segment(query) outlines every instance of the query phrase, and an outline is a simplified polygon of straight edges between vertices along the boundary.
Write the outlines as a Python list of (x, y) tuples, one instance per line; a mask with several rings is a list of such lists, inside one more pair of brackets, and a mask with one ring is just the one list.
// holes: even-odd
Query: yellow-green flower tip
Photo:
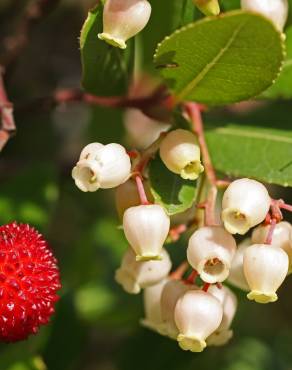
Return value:
[(218, 0), (194, 0), (195, 5), (196, 5), (201, 12), (207, 16), (215, 16), (220, 14), (220, 6)]
[(162, 256), (160, 255), (149, 254), (145, 254), (143, 255), (136, 255), (136, 260), (137, 262), (141, 262), (153, 260), (161, 261), (162, 260)]
[(197, 352), (202, 352), (206, 347), (207, 346), (205, 341), (197, 338), (196, 337), (188, 336), (181, 334), (179, 334), (177, 338), (178, 343), (181, 348), (186, 351)]
[(253, 300), (259, 303), (263, 304), (272, 303), (278, 300), (278, 297), (276, 293), (264, 293), (259, 291), (253, 290), (249, 293), (248, 293), (247, 297), (249, 300)]
[(124, 40), (117, 38), (112, 35), (108, 33), (101, 33), (97, 35), (100, 40), (102, 40), (115, 47), (119, 47), (121, 49), (126, 49), (127, 46)]
[(182, 169), (181, 173), (180, 174), (183, 179), (188, 180), (196, 180), (199, 176), (204, 170), (204, 168), (200, 162), (199, 161), (195, 161), (190, 163)]

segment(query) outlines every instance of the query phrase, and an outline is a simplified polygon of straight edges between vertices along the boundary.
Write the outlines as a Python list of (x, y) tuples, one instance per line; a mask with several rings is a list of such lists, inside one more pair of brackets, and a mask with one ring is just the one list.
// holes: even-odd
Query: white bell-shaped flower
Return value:
[[(129, 208), (140, 205), (141, 203), (140, 197), (138, 192), (136, 183), (134, 179), (129, 179), (129, 180), (117, 187), (115, 193), (115, 198), (116, 208), (119, 216), (122, 220), (124, 212)], [(148, 200), (151, 201), (154, 199), (151, 193), (148, 181), (144, 179), (143, 183), (144, 189)]]
[(193, 0), (193, 2), (204, 15), (210, 16), (219, 15), (220, 11), (220, 6), (218, 0)]
[(194, 232), (194, 233), (189, 240), (187, 251), (187, 259), (191, 266), (199, 273), (202, 280), (208, 283), (222, 282), (228, 277), (231, 264), (233, 258), (236, 250), (236, 243), (234, 238), (221, 226), (206, 226), (208, 227), (203, 227)]
[(249, 287), (244, 274), (243, 265), (243, 258), (245, 250), (253, 244), (250, 238), (246, 238), (239, 244), (234, 257), (232, 261), (230, 270), (228, 278), (228, 282), (234, 286), (244, 291), (249, 291)]
[(194, 180), (198, 178), (201, 172), (203, 172), (204, 168), (201, 163), (200, 156), (200, 148), (197, 142), (197, 138), (194, 134), (187, 130), (178, 129), (168, 133), (161, 143), (160, 148), (160, 156), (163, 162), (168, 169), (173, 172), (180, 175), (184, 179)]
[[(277, 224), (274, 229), (272, 239), (272, 245), (277, 246), (283, 249), (287, 254), (289, 258), (289, 273), (292, 268), (292, 227), (290, 223), (284, 221)], [(271, 225), (265, 226), (259, 226), (253, 230), (252, 237), (252, 244), (264, 244), (267, 238)]]
[(262, 244), (255, 244), (246, 249), (244, 256), (244, 264), (243, 262), (245, 276), (251, 291), (247, 296), (250, 300), (254, 300), (259, 303), (264, 303), (275, 302), (278, 298), (276, 292), (285, 279), (288, 272), (289, 262), (288, 256), (281, 248), (270, 245)]
[(131, 294), (138, 294), (142, 288), (148, 287), (154, 285), (158, 283), (166, 277), (169, 273), (171, 269), (171, 261), (167, 252), (164, 248), (162, 251), (161, 256), (161, 260), (157, 261), (147, 261), (137, 262), (135, 254), (130, 247), (124, 254), (120, 268), (117, 269), (115, 275), (115, 280), (121, 285), (122, 285), (125, 291)]
[(151, 4), (146, 0), (107, 0), (104, 7), (103, 14), (103, 32), (98, 35), (99, 38), (114, 46), (122, 49), (126, 49), (126, 41), (140, 32), (148, 23), (151, 13)]
[(141, 324), (146, 327), (150, 329), (160, 333), (162, 323), (161, 306), (161, 297), (163, 289), (168, 282), (168, 279), (164, 279), (157, 284), (149, 287), (146, 287), (143, 292), (144, 308), (145, 318), (141, 320)]
[(72, 176), (75, 181), (76, 186), (81, 190), (85, 192), (93, 192), (101, 188), (106, 189), (115, 187), (125, 182), (129, 178), (131, 170), (131, 161), (123, 146), (114, 143), (106, 145), (98, 143), (93, 143), (86, 146), (82, 151), (78, 162), (72, 171)]
[(198, 289), (195, 285), (186, 284), (180, 280), (170, 280), (164, 287), (161, 296), (161, 313), (162, 323), (159, 330), (161, 334), (168, 336), (173, 339), (176, 339), (178, 334), (179, 334), (178, 329), (175, 322), (174, 315), (174, 311), (178, 300), (185, 292), (189, 290)]
[(175, 308), (175, 321), (179, 330), (179, 334), (177, 340), (180, 346), (184, 350), (189, 350), (193, 352), (202, 352), (206, 346), (206, 338), (210, 336), (213, 332), (217, 330), (222, 320), (223, 314), (223, 310), (220, 301), (211, 294), (200, 290), (191, 290), (184, 293), (178, 301)]
[(257, 181), (246, 178), (243, 178), (232, 182), (225, 191), (222, 202), (222, 220), (227, 231), (233, 234), (237, 233), (242, 235), (248, 232), (248, 230), (262, 222), (265, 218), (269, 210), (271, 202), (267, 189), (262, 184)]
[(125, 113), (124, 120), (126, 130), (128, 138), (129, 143), (134, 147), (138, 149), (144, 149), (151, 145), (154, 141), (158, 139), (161, 133), (166, 132), (170, 128), (170, 124), (160, 122), (150, 118), (137, 109), (127, 109)]
[(230, 329), (232, 323), (237, 309), (237, 303), (238, 305), (237, 299), (234, 293), (227, 287), (223, 286), (219, 289), (215, 284), (209, 288), (208, 292), (217, 298), (221, 303), (223, 307), (223, 317), (220, 325), (218, 329), (207, 338), (207, 345), (220, 346), (224, 345), (233, 337), (233, 330)]
[(160, 256), (163, 245), (168, 235), (170, 227), (170, 219), (162, 206), (153, 204), (155, 205), (144, 205), (128, 208), (125, 212), (123, 218), (123, 226), (126, 238), (135, 252), (137, 261), (142, 261), (161, 258)]
[(241, 9), (263, 14), (262, 15), (271, 20), (280, 31), (282, 31), (284, 27), (288, 17), (288, 0), (241, 0)]

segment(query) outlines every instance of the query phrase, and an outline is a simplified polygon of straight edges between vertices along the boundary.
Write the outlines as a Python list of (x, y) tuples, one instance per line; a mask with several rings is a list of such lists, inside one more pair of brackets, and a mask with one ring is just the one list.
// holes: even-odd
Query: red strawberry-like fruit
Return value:
[(59, 272), (56, 259), (40, 233), (30, 226), (26, 224), (18, 224), (15, 222), (0, 227), (0, 341), (9, 342), (13, 342), (25, 339), (31, 334), (36, 334), (40, 326), (48, 323), (51, 316), (54, 312), (54, 306), (58, 299), (56, 292), (61, 288)]

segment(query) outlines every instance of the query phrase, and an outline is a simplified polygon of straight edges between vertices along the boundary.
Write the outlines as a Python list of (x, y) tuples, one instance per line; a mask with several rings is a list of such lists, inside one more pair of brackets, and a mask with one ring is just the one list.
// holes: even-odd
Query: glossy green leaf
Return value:
[(158, 156), (150, 164), (149, 175), (151, 190), (156, 203), (161, 204), (165, 209), (169, 215), (172, 215), (183, 212), (191, 207), (195, 200), (197, 188), (197, 183), (194, 181), (184, 180), (179, 176), (169, 171)]
[(109, 45), (105, 42), (98, 39), (98, 33), (102, 33), (102, 13), (103, 7), (101, 3), (93, 9), (89, 11), (88, 16), (81, 31), (80, 42), (81, 56), (83, 73), (82, 80), (83, 87), (87, 92), (98, 95), (115, 95), (122, 94), (126, 92), (130, 77), (130, 73), (133, 67), (133, 51), (129, 40), (127, 49), (124, 51)]
[(264, 97), (273, 98), (283, 98), (287, 99), (292, 98), (292, 26), (286, 31), (286, 50), (287, 54), (283, 66), (283, 68), (279, 76), (274, 85), (273, 85), (264, 93)]
[(152, 13), (148, 24), (144, 30), (138, 35), (138, 40), (141, 40), (142, 45), (141, 50), (142, 56), (141, 63), (149, 68), (149, 67), (153, 68), (153, 54), (158, 43), (167, 35), (175, 31), (179, 27), (181, 27), (193, 21), (199, 16), (199, 12), (194, 5), (191, 0), (170, 0), (164, 1), (150, 0), (152, 8)]
[(258, 127), (250, 125), (228, 124), (221, 124), (219, 125), (207, 125), (206, 137), (213, 163), (216, 169), (221, 172), (228, 175), (238, 177), (251, 177), (264, 182), (288, 186), (292, 186), (292, 134), (291, 130)]
[(231, 103), (247, 99), (259, 94), (271, 85), (276, 78), (280, 70), (284, 56), (284, 45), (280, 34), (268, 20), (258, 15), (239, 11), (234, 11), (216, 18), (212, 17), (191, 24), (183, 28), (164, 39), (157, 49), (154, 59), (156, 67), (160, 70), (162, 76), (169, 87), (180, 101), (189, 100), (216, 105)]

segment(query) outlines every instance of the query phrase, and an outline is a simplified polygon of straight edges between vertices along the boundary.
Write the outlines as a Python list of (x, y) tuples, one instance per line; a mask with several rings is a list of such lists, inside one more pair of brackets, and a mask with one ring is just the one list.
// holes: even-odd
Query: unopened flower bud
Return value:
[(166, 167), (171, 171), (175, 173), (180, 175), (183, 179), (194, 180), (198, 178), (201, 172), (203, 172), (204, 168), (201, 163), (200, 158), (200, 148), (197, 143), (197, 139), (195, 135), (189, 131), (181, 129), (177, 129), (168, 133), (161, 143), (160, 148), (160, 156)]
[(146, 327), (152, 330), (156, 331), (160, 333), (160, 329), (162, 324), (161, 305), (161, 297), (163, 289), (169, 280), (168, 279), (164, 279), (157, 284), (149, 287), (145, 288), (143, 293), (145, 318), (141, 320), (141, 324)]
[(219, 326), (222, 320), (223, 314), (222, 306), (218, 299), (209, 293), (199, 290), (192, 290), (186, 292), (178, 301), (175, 308), (175, 321), (179, 331), (177, 339), (180, 346), (183, 350), (189, 350), (193, 352), (202, 352), (206, 346), (206, 338), (210, 336)]
[(217, 15), (219, 15), (220, 11), (220, 6), (218, 0), (193, 0), (193, 2), (202, 13), (208, 16)]
[(140, 32), (148, 23), (151, 13), (151, 6), (149, 2), (145, 0), (107, 0), (104, 7), (103, 14), (103, 32), (98, 35), (99, 38), (114, 46), (122, 49), (126, 49), (126, 41)]
[(199, 289), (193, 285), (186, 284), (180, 280), (170, 280), (164, 287), (161, 296), (161, 310), (162, 324), (160, 328), (160, 332), (165, 335), (173, 339), (176, 339), (178, 334), (179, 334), (178, 329), (175, 322), (174, 315), (174, 311), (178, 300), (187, 290)]
[[(124, 212), (129, 208), (140, 205), (141, 202), (137, 188), (135, 180), (129, 179), (129, 180), (117, 187), (115, 194), (115, 198), (116, 208), (119, 216), (122, 220)], [(149, 201), (153, 200), (148, 181), (144, 179), (143, 183), (146, 194)]]
[(282, 31), (287, 20), (288, 14), (288, 0), (241, 0), (241, 9), (251, 11), (261, 14), (272, 21), (279, 30)]
[(271, 202), (268, 192), (264, 185), (263, 185), (257, 181), (246, 178), (243, 178), (232, 182), (228, 187), (224, 194), (222, 202), (222, 220), (227, 231), (233, 234), (237, 233), (243, 235), (248, 232), (248, 230), (262, 222), (265, 218), (269, 210)]
[(243, 258), (245, 250), (252, 245), (251, 239), (249, 238), (248, 238), (244, 240), (239, 244), (234, 257), (231, 264), (230, 272), (228, 278), (228, 282), (234, 286), (244, 291), (249, 291), (249, 287), (244, 274), (243, 265)]
[(75, 181), (76, 186), (81, 190), (85, 192), (93, 192), (101, 188), (106, 189), (115, 187), (125, 182), (129, 178), (131, 169), (131, 162), (129, 157), (125, 150), (121, 145), (113, 143), (111, 144), (105, 145), (98, 143), (93, 143), (86, 146), (82, 151), (78, 162), (72, 171), (72, 176)]
[(154, 285), (158, 283), (167, 276), (170, 271), (171, 267), (171, 262), (168, 253), (163, 248), (161, 255), (161, 260), (157, 261), (149, 261), (137, 262), (135, 254), (131, 248), (129, 248), (124, 255), (120, 268), (116, 270), (115, 278), (118, 283), (123, 286), (125, 291), (131, 294), (138, 294), (141, 290), (143, 288)]
[(126, 238), (135, 252), (137, 261), (144, 261), (154, 259), (160, 259), (161, 250), (166, 239), (170, 228), (170, 220), (163, 207), (159, 205), (144, 205), (128, 208), (125, 212), (123, 218), (123, 225)]
[(206, 226), (208, 227), (203, 227), (196, 231), (194, 233), (190, 238), (187, 250), (187, 259), (191, 266), (199, 273), (202, 280), (208, 283), (222, 282), (228, 277), (231, 264), (233, 258), (236, 250), (236, 244), (235, 240), (223, 227), (217, 226)]
[(132, 146), (138, 149), (144, 149), (146, 148), (159, 138), (160, 134), (167, 131), (170, 127), (170, 124), (159, 122), (155, 120), (150, 118), (137, 109), (128, 109), (125, 114), (124, 123), (125, 121), (125, 126), (128, 136), (129, 141)]
[(285, 279), (288, 272), (289, 260), (287, 255), (281, 248), (264, 244), (255, 244), (246, 249), (244, 256), (244, 264), (243, 262), (245, 276), (251, 291), (247, 296), (250, 300), (254, 300), (259, 303), (264, 303), (275, 302), (278, 298), (276, 292)]
[(237, 299), (234, 293), (227, 287), (223, 286), (219, 289), (215, 284), (209, 288), (208, 292), (217, 298), (221, 303), (223, 307), (223, 317), (220, 325), (218, 329), (212, 334), (208, 337), (207, 342), (208, 345), (219, 346), (225, 345), (233, 336), (233, 332), (230, 328), (236, 312), (237, 308)]
[[(277, 246), (283, 249), (287, 253), (289, 260), (289, 272), (292, 268), (292, 227), (290, 223), (284, 221), (277, 224), (274, 229), (272, 237), (272, 245)], [(252, 240), (253, 244), (264, 244), (267, 238), (271, 225), (265, 226), (259, 226), (253, 230), (252, 236)]]

